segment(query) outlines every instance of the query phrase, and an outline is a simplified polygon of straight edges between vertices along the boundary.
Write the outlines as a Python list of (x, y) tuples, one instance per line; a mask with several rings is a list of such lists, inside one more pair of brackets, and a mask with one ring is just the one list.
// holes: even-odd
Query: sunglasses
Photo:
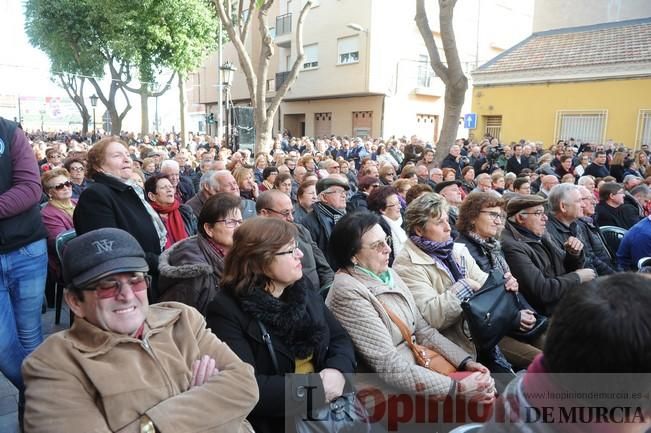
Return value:
[(149, 287), (150, 281), (149, 275), (137, 274), (128, 279), (129, 280), (125, 283), (115, 280), (101, 280), (92, 287), (82, 289), (86, 291), (94, 291), (99, 299), (105, 299), (114, 298), (121, 292), (125, 285), (129, 285), (134, 293), (145, 291)]
[(72, 185), (71, 181), (67, 181), (50, 187), (52, 189), (56, 189), (54, 190), (60, 191), (67, 187), (69, 188), (73, 186)]

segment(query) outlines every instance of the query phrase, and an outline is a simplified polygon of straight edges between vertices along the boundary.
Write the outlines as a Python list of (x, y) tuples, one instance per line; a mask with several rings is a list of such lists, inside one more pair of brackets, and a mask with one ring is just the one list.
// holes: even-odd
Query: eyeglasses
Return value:
[(52, 154), (47, 157), (48, 158), (52, 158), (52, 159), (56, 158), (60, 158), (63, 156), (59, 154)]
[(104, 299), (115, 298), (118, 294), (122, 292), (123, 287), (128, 284), (131, 288), (133, 292), (141, 292), (145, 290), (149, 287), (151, 279), (149, 275), (141, 274), (134, 274), (126, 283), (116, 280), (101, 280), (92, 287), (81, 289), (85, 291), (94, 291), (99, 299)]
[(383, 252), (387, 246), (389, 249), (391, 246), (392, 240), (391, 236), (386, 236), (385, 239), (377, 241), (367, 246), (362, 246), (362, 248), (367, 248), (372, 249), (379, 253)]
[(292, 211), (290, 210), (281, 211), (277, 211), (273, 209), (269, 208), (265, 208), (265, 210), (266, 210), (281, 216), (285, 218), (289, 218), (292, 214)]
[(533, 212), (520, 212), (520, 214), (525, 215), (534, 215), (538, 217), (545, 215), (545, 211), (541, 210)]
[(51, 186), (50, 188), (55, 190), (60, 191), (67, 187), (69, 188), (73, 186), (72, 185), (71, 181), (65, 181), (65, 182), (55, 185)]
[(77, 167), (70, 167), (70, 171), (85, 171), (85, 167), (81, 166)]
[(225, 226), (229, 228), (233, 228), (238, 226), (242, 224), (244, 220), (238, 219), (223, 219), (221, 220), (216, 220), (215, 223), (224, 223)]
[(297, 244), (294, 247), (287, 251), (280, 252), (274, 254), (277, 256), (287, 255), (291, 254), (293, 258), (300, 258), (302, 252)]
[(484, 210), (480, 211), (480, 213), (484, 213), (490, 215), (488, 216), (494, 220), (502, 220), (503, 216), (502, 214), (498, 212), (488, 211), (483, 211)]

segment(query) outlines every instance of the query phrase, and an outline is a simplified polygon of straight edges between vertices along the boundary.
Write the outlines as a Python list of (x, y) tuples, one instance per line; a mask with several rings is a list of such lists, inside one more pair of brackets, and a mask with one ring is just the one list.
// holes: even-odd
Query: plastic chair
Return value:
[(462, 425), (451, 430), (450, 433), (474, 433), (479, 431), (483, 425), (478, 423), (474, 423), (472, 424)]
[[(59, 263), (60, 269), (62, 269), (62, 259), (65, 246), (70, 240), (76, 237), (76, 232), (74, 229), (70, 229), (61, 233), (56, 237), (55, 244), (55, 248)], [(56, 325), (60, 324), (60, 319), (63, 300), (63, 285), (58, 281), (56, 285), (55, 302), (55, 323)]]
[(616, 253), (623, 238), (628, 230), (615, 226), (604, 226), (599, 228), (606, 242), (606, 245), (612, 257), (616, 257)]

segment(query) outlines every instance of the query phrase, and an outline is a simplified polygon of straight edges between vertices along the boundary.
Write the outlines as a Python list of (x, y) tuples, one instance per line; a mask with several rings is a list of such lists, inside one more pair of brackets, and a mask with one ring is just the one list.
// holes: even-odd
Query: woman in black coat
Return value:
[(157, 292), (158, 258), (165, 244), (164, 229), (162, 222), (156, 213), (144, 201), (144, 193), (135, 189), (140, 187), (129, 184), (132, 171), (132, 161), (126, 144), (118, 137), (106, 137), (95, 144), (88, 153), (88, 176), (94, 181), (81, 194), (74, 212), (73, 221), (77, 235), (101, 228), (110, 227), (122, 229), (134, 236), (145, 252), (150, 274), (152, 275), (152, 290), (150, 302), (156, 302)]
[[(302, 275), (300, 259), (303, 255), (296, 243), (296, 230), (293, 225), (284, 221), (270, 218), (253, 218), (245, 222), (234, 234), (233, 247), (226, 259), (221, 291), (208, 307), (207, 318), (208, 326), (244, 361), (254, 366), (261, 399), (248, 418), (257, 433), (287, 431), (284, 419), (306, 411), (307, 394), (311, 393), (312, 408), (317, 408), (342, 395), (347, 385), (344, 375), (355, 371), (354, 351), (351, 339)], [(273, 350), (273, 357), (263, 336), (263, 328), (268, 332)], [(291, 406), (286, 405), (287, 401), (297, 402)], [(290, 419), (287, 426), (294, 426)]]

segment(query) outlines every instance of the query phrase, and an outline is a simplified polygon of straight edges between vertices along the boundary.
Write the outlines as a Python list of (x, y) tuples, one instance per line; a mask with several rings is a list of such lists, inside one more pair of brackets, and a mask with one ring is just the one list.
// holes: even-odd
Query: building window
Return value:
[(573, 138), (584, 143), (591, 143), (600, 144), (605, 142), (605, 131), (607, 116), (607, 110), (563, 110), (557, 112), (555, 142), (561, 139), (566, 140)]
[(355, 63), (359, 62), (359, 36), (351, 36), (338, 39), (338, 64), (348, 64)]
[(428, 55), (419, 55), (419, 58), (417, 70), (417, 87), (424, 87), (426, 88), (431, 86), (432, 80), (434, 74), (431, 67)]
[(366, 137), (371, 136), (372, 128), (372, 123), (373, 111), (356, 111), (352, 113), (353, 115), (353, 120), (352, 124), (353, 128), (353, 137)]
[(485, 130), (485, 134), (493, 138), (500, 139), (501, 128), (502, 122), (502, 116), (484, 116)]
[(318, 44), (313, 44), (304, 46), (304, 58), (303, 69), (314, 69), (318, 67)]
[(638, 147), (644, 144), (651, 146), (651, 109), (646, 110), (640, 110), (638, 121), (638, 125), (637, 130), (638, 130), (637, 141), (636, 145)]

